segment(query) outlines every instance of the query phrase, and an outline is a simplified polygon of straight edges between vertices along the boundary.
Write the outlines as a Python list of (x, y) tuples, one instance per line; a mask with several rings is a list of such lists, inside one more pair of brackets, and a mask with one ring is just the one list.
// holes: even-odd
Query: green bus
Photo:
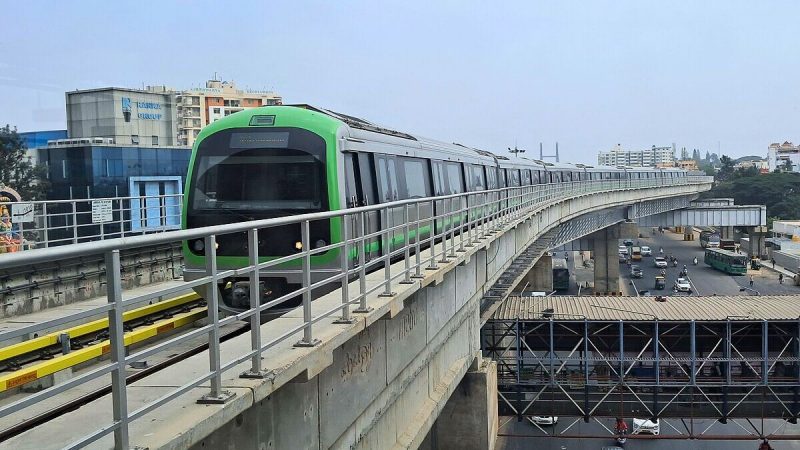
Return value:
[(716, 248), (706, 248), (704, 262), (708, 265), (716, 269), (732, 275), (744, 275), (747, 271), (747, 255), (743, 254), (739, 254), (732, 251)]

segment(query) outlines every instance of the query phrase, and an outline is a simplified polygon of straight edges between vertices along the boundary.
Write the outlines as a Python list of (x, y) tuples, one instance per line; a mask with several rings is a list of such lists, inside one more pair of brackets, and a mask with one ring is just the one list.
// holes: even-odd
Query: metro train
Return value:
[[(193, 148), (185, 190), (186, 198), (182, 214), (182, 225), (185, 229), (379, 204), (398, 200), (421, 198), (510, 187), (594, 180), (663, 179), (686, 177), (688, 173), (679, 169), (604, 167), (555, 163), (505, 156), (455, 143), (450, 144), (382, 127), (362, 119), (307, 105), (259, 107), (238, 112), (208, 125), (199, 133)], [(290, 224), (261, 231), (258, 250), (262, 261), (297, 253), (302, 247), (300, 224)], [(260, 272), (264, 302), (299, 288), (302, 275), (299, 259)], [(221, 269), (247, 266), (247, 237), (243, 234), (217, 236), (217, 265)], [(226, 279), (220, 285), (223, 311), (236, 312), (249, 308), (246, 279)], [(315, 220), (310, 225), (310, 245), (316, 248), (339, 242), (342, 235), (341, 219)], [(312, 257), (312, 282), (323, 280), (340, 271), (345, 256), (336, 248)], [(190, 281), (205, 275), (204, 241), (184, 242), (185, 278)], [(381, 230), (383, 220), (402, 224), (402, 211), (386, 217), (374, 212), (365, 214), (363, 223), (353, 223), (352, 231), (363, 225), (367, 234)], [(383, 249), (377, 238), (366, 247), (365, 261), (373, 260), (391, 249)], [(442, 202), (435, 202), (434, 210), (420, 213), (420, 218), (441, 214)], [(401, 240), (428, 239), (428, 227), (418, 235)], [(356, 258), (351, 252), (348, 263), (353, 268)]]

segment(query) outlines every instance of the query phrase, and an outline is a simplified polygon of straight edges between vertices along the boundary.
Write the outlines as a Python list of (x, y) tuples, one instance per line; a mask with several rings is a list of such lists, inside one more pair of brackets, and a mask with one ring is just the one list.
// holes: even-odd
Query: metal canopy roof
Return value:
[(510, 297), (501, 305), (492, 318), (496, 320), (518, 320), (539, 321), (548, 319), (548, 310), (552, 309), (552, 319), (560, 321), (588, 320), (593, 321), (651, 321), (656, 319), (662, 321), (715, 321), (796, 320), (800, 319), (800, 296), (792, 295), (782, 296), (714, 296), (710, 297), (668, 296), (667, 302), (657, 302), (654, 297), (590, 297), (586, 296)]

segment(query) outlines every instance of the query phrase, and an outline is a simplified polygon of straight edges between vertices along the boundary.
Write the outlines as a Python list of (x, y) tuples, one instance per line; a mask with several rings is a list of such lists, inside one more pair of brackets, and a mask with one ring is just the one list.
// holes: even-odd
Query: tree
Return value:
[(749, 177), (753, 177), (759, 175), (759, 170), (754, 166), (747, 166), (749, 167), (744, 167), (736, 169), (734, 173), (734, 178)]
[(721, 166), (719, 171), (716, 176), (717, 180), (722, 181), (730, 180), (734, 174), (734, 163), (732, 159), (726, 155), (723, 155), (720, 159)]
[(681, 160), (687, 160), (688, 158), (688, 152), (684, 146), (681, 151)]
[(699, 164), (701, 160), (700, 153), (698, 149), (694, 149), (692, 159), (696, 161)]
[(706, 151), (704, 160), (708, 163), (710, 163), (710, 156), (709, 151)]
[(773, 218), (777, 217), (782, 220), (795, 220), (800, 219), (800, 174), (794, 173), (770, 173), (741, 177), (718, 183), (710, 190), (701, 194), (701, 198), (734, 198), (736, 204), (762, 204), (767, 206), (767, 216)]
[(5, 184), (17, 191), (26, 200), (43, 200), (47, 189), (46, 170), (43, 165), (34, 165), (28, 157), (25, 144), (16, 129), (7, 125), (0, 129), (0, 184)]
[(783, 164), (782, 166), (782, 170), (786, 172), (792, 172), (793, 167), (791, 161), (792, 160), (786, 159)]

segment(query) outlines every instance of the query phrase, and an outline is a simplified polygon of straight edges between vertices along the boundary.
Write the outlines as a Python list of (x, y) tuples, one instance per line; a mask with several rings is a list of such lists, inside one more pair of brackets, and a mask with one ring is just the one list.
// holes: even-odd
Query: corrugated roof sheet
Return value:
[(782, 296), (713, 296), (709, 297), (669, 296), (666, 302), (657, 302), (654, 297), (583, 297), (567, 296), (533, 297), (509, 297), (494, 314), (493, 319), (508, 320), (542, 320), (545, 310), (552, 309), (554, 320), (575, 320), (610, 321), (624, 320), (629, 321), (650, 321), (656, 318), (661, 321), (712, 321), (739, 320), (797, 320), (800, 316), (800, 296), (792, 295)]

